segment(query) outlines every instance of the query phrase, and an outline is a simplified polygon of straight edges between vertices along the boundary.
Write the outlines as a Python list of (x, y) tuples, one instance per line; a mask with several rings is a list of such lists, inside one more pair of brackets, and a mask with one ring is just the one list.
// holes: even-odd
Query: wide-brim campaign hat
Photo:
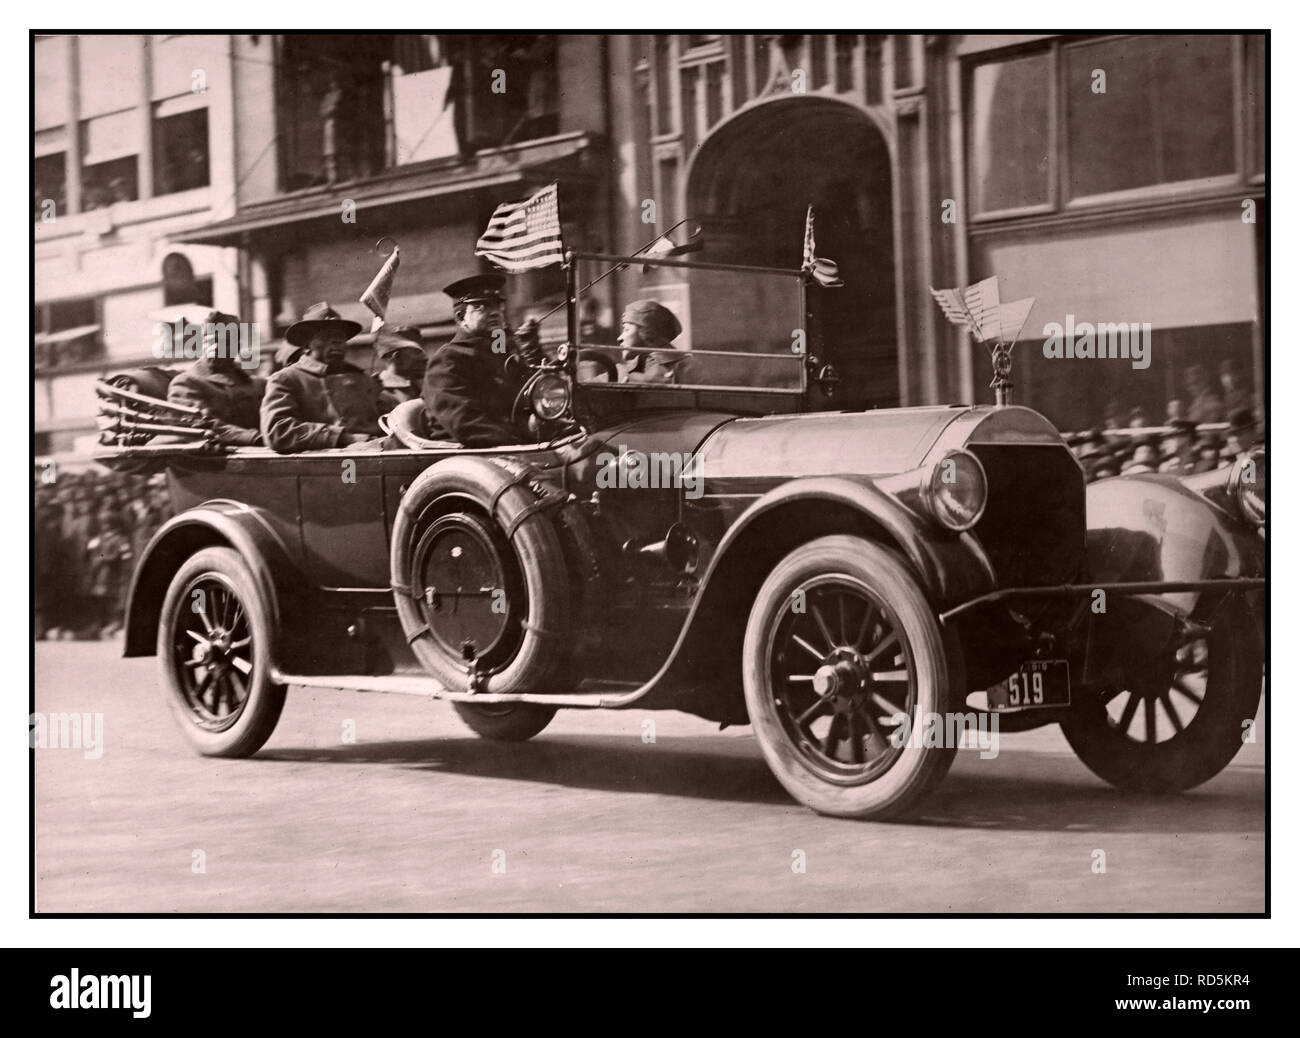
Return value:
[(347, 328), (346, 338), (350, 339), (361, 331), (361, 325), (357, 322), (345, 319), (326, 302), (319, 302), (310, 306), (304, 311), (302, 319), (290, 326), (285, 335), (285, 339), (290, 343), (304, 348), (308, 345), (311, 334), (323, 328)]
[(458, 279), (445, 287), (442, 291), (453, 300), (453, 304), (464, 304), (478, 302), (504, 302), (506, 278), (503, 274), (486, 273), (472, 275)]

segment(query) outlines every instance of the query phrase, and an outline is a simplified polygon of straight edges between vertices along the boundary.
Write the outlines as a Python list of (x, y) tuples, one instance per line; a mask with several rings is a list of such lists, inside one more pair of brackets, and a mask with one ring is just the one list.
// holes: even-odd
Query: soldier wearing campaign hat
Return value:
[(344, 319), (325, 302), (313, 304), (286, 332), (288, 342), (305, 350), (295, 362), (273, 374), (268, 380), (260, 412), (260, 428), (267, 445), (282, 453), (346, 446), (378, 437), (379, 389), (367, 373), (345, 361), (347, 341), (361, 330), (359, 323)]
[[(425, 372), (422, 390), (429, 437), (456, 441), (469, 448), (520, 443), (521, 435), (511, 424), (511, 411), (521, 383), (518, 366), (505, 363), (512, 355), (510, 338), (506, 333), (505, 276), (500, 274), (477, 274), (454, 281), (442, 291), (451, 298), (457, 330), (452, 339), (432, 353)], [(527, 352), (515, 344), (518, 355), (527, 357)]]
[(622, 331), (618, 340), (624, 351), (624, 361), (629, 363), (622, 380), (629, 382), (682, 384), (690, 381), (689, 376), (690, 365), (687, 353), (673, 346), (673, 342), (682, 331), (681, 324), (671, 310), (654, 300), (637, 300), (627, 306), (622, 315)]

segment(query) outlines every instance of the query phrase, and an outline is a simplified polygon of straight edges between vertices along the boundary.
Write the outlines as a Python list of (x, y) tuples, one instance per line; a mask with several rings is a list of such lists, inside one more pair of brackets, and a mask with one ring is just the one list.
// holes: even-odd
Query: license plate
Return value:
[(1066, 660), (1033, 660), (1024, 663), (1005, 680), (989, 688), (987, 692), (988, 708), (993, 711), (1010, 711), (1050, 707), (1068, 706), (1070, 702), (1069, 669)]

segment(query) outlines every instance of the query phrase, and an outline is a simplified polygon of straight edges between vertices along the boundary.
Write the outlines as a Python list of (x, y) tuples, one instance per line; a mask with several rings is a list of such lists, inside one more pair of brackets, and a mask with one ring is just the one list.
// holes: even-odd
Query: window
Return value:
[(209, 181), (208, 122), (207, 108), (200, 108), (190, 111), (162, 117), (155, 114), (153, 129), (154, 195), (163, 195), (207, 186)]
[[(462, 138), (470, 149), (476, 150), (507, 145), (555, 134), (558, 130), (558, 82), (554, 35), (449, 36), (451, 57), (464, 69), (462, 96), (469, 102)], [(504, 91), (493, 90), (494, 83), (501, 83), (498, 72), (505, 72)]]
[(113, 203), (138, 199), (138, 163), (140, 123), (136, 111), (123, 111), (86, 120), (81, 123), (82, 141), (82, 211), (105, 208)]
[(34, 364), (37, 371), (92, 361), (102, 356), (103, 346), (96, 299), (91, 298), (42, 304), (37, 307), (35, 315), (36, 325)]
[(382, 66), (391, 37), (360, 35), (291, 35), (283, 38), (280, 123), (284, 136), (282, 186), (288, 191), (375, 175), (385, 167), (385, 129)]
[(983, 213), (1042, 205), (1050, 203), (1050, 137), (1051, 55), (1042, 53), (975, 67), (972, 79), (970, 176), (976, 212)]
[(281, 182), (285, 191), (373, 176), (394, 166), (512, 144), (558, 133), (558, 85), (554, 35), (396, 35), (368, 34), (339, 36), (297, 35), (283, 37), (279, 81), (279, 122), (283, 132)]
[(46, 211), (45, 202), (50, 199), (54, 204), (54, 216), (63, 216), (66, 212), (66, 156), (64, 152), (36, 157), (34, 164), (34, 219), (40, 222)]
[(83, 166), (82, 175), (82, 211), (89, 211), (108, 207), (116, 203), (138, 199), (138, 160), (136, 156)]
[[(1067, 195), (1073, 198), (1232, 173), (1235, 167), (1232, 38), (1225, 36), (1156, 36), (1122, 38), (1066, 47), (1064, 60), (1068, 164)], [(1094, 90), (1100, 73), (1105, 73), (1105, 93)]]
[[(1222, 35), (1144, 35), (1080, 40), (1065, 39), (970, 66), (966, 79), (967, 99), (968, 192), (976, 217), (1053, 209), (1070, 202), (1099, 200), (1123, 192), (1142, 192), (1177, 185), (1183, 190), (1212, 187), (1216, 178), (1228, 185), (1250, 173), (1263, 174), (1263, 39)], [(1247, 141), (1246, 170), (1238, 158), (1238, 139)]]

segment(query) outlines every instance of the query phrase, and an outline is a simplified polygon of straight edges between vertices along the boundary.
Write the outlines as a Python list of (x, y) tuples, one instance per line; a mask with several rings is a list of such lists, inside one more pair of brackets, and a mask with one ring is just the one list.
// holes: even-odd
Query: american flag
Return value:
[(557, 184), (551, 184), (524, 201), (501, 204), (496, 208), (486, 230), (477, 243), (475, 255), (485, 257), (505, 270), (519, 271), (546, 266), (563, 261), (563, 246), (559, 216)]
[(833, 261), (817, 257), (816, 253), (813, 206), (809, 204), (806, 216), (802, 270), (822, 287), (843, 287), (844, 283), (839, 277), (837, 264)]

